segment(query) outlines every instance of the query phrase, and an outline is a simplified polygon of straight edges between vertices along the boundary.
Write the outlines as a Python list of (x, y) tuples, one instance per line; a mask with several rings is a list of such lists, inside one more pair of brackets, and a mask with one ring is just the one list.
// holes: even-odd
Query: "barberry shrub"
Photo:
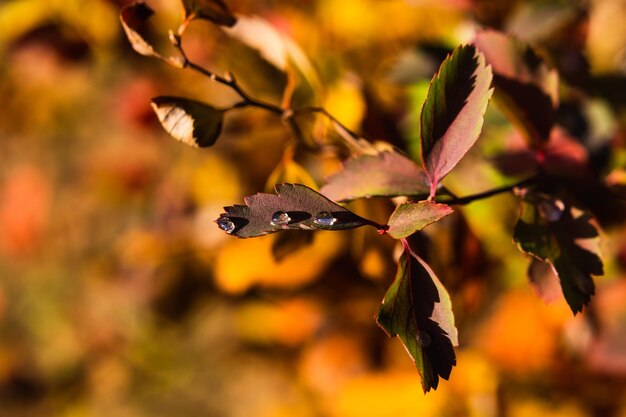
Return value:
[[(598, 252), (599, 226), (624, 220), (626, 204), (622, 195), (582, 161), (563, 152), (564, 144), (574, 141), (556, 125), (560, 89), (564, 82), (539, 54), (521, 40), (495, 30), (480, 30), (471, 43), (452, 49), (433, 76), (419, 116), (421, 159), (420, 164), (389, 144), (370, 142), (346, 127), (325, 108), (295, 104), (293, 83), (310, 80), (313, 70), (297, 46), (266, 25), (261, 28), (277, 40), (265, 58), (292, 81), (286, 84), (281, 105), (264, 101), (244, 89), (232, 73), (219, 74), (190, 60), (181, 43), (190, 21), (205, 20), (256, 48), (254, 36), (243, 36), (237, 25), (251, 25), (249, 18), (234, 15), (222, 0), (182, 0), (182, 22), (176, 31), (169, 30), (169, 40), (175, 54), (160, 52), (144, 34), (146, 22), (155, 12), (142, 1), (123, 8), (120, 21), (135, 52), (159, 60), (175, 68), (192, 70), (232, 90), (240, 99), (228, 109), (183, 97), (163, 96), (153, 98), (152, 106), (163, 128), (177, 141), (198, 148), (210, 147), (219, 139), (225, 116), (236, 109), (253, 108), (278, 116), (295, 138), (289, 156), (298, 148), (319, 151), (321, 142), (303, 131), (309, 126), (301, 120), (313, 114), (327, 121), (335, 132), (336, 146), (349, 155), (340, 171), (330, 176), (318, 191), (309, 185), (294, 183), (275, 183), (275, 193), (260, 193), (245, 197), (244, 203), (226, 207), (214, 223), (226, 233), (237, 238), (249, 238), (276, 233), (275, 256), (282, 257), (310, 242), (307, 235), (319, 230), (340, 231), (368, 226), (398, 241), (401, 248), (396, 274), (377, 311), (376, 322), (391, 337), (398, 337), (419, 371), (424, 392), (437, 388), (440, 378), (448, 379), (456, 362), (454, 347), (459, 343), (450, 296), (415, 244), (422, 229), (459, 210), (464, 205), (502, 193), (513, 193), (519, 197), (520, 214), (512, 236), (520, 251), (529, 256), (529, 279), (541, 294), (541, 275), (548, 266), (559, 279), (561, 290), (574, 315), (582, 311), (594, 293), (593, 276), (603, 275), (603, 264)], [(495, 158), (495, 166), (518, 180), (511, 184), (472, 195), (457, 196), (444, 186), (444, 180), (480, 138), (486, 111), (492, 98), (525, 138), (525, 147)], [(375, 197), (389, 199), (397, 206), (385, 224), (364, 218), (339, 203)]]

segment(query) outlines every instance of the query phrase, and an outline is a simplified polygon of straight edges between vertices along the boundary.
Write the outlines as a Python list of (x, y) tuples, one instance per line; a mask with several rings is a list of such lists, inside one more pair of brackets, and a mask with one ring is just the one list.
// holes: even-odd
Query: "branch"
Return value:
[(449, 199), (435, 200), (440, 203), (444, 203), (450, 205), (465, 205), (473, 202), (491, 197), (500, 194), (512, 191), (516, 188), (527, 186), (536, 183), (539, 178), (535, 176), (526, 179), (514, 184), (501, 187), (489, 190), (479, 193), (470, 195), (463, 197), (453, 198)]

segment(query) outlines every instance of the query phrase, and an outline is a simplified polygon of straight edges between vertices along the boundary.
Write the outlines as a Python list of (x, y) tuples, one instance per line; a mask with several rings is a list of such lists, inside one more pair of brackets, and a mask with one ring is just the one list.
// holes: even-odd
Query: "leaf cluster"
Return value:
[[(443, 61), (432, 79), (419, 116), (421, 161), (417, 162), (390, 146), (376, 146), (344, 126), (324, 108), (294, 106), (289, 86), (280, 105), (256, 99), (241, 87), (232, 74), (219, 75), (189, 60), (182, 47), (181, 39), (188, 24), (195, 19), (205, 20), (225, 28), (225, 32), (258, 49), (258, 41), (244, 28), (252, 26), (259, 28), (279, 45), (278, 55), (264, 54), (266, 59), (290, 77), (310, 73), (310, 68), (295, 45), (266, 24), (238, 18), (222, 0), (183, 1), (183, 20), (176, 34), (170, 30), (170, 42), (178, 52), (177, 56), (163, 56), (141, 35), (142, 25), (154, 12), (143, 2), (122, 9), (121, 20), (131, 45), (140, 54), (156, 58), (176, 68), (188, 68), (232, 89), (242, 100), (234, 106), (224, 109), (186, 98), (163, 96), (152, 99), (152, 106), (162, 126), (174, 139), (193, 147), (209, 147), (219, 139), (226, 112), (243, 107), (255, 108), (278, 116), (291, 131), (298, 146), (311, 146), (304, 138), (298, 117), (313, 113), (327, 119), (338, 134), (340, 145), (352, 152), (340, 171), (327, 178), (319, 192), (307, 185), (287, 182), (274, 184), (275, 194), (261, 193), (243, 198), (245, 204), (227, 206), (215, 221), (220, 229), (233, 236), (247, 238), (288, 231), (313, 232), (317, 230), (341, 231), (371, 225), (381, 234), (400, 241), (403, 251), (398, 262), (397, 272), (379, 308), (377, 322), (389, 336), (400, 338), (420, 374), (424, 391), (437, 388), (440, 377), (447, 380), (456, 361), (453, 347), (458, 343), (450, 296), (432, 269), (409, 244), (408, 238), (453, 213), (453, 208), (501, 193), (515, 191), (521, 196), (521, 214), (514, 232), (514, 240), (522, 251), (551, 266), (559, 278), (564, 295), (574, 313), (580, 312), (594, 293), (593, 275), (603, 274), (602, 262), (595, 249), (581, 245), (580, 241), (596, 239), (599, 233), (586, 209), (556, 197), (562, 183), (548, 159), (553, 142), (560, 81), (558, 75), (531, 47), (518, 39), (492, 30), (480, 31), (471, 44), (458, 46)], [(534, 164), (534, 175), (511, 185), (470, 196), (456, 197), (441, 183), (476, 143), (483, 129), (484, 116), (494, 91), (496, 103), (526, 137), (526, 150)], [(384, 225), (359, 215), (338, 203), (373, 197), (403, 198)], [(311, 240), (300, 238), (277, 240), (281, 258)], [(550, 181), (551, 187), (541, 186)]]

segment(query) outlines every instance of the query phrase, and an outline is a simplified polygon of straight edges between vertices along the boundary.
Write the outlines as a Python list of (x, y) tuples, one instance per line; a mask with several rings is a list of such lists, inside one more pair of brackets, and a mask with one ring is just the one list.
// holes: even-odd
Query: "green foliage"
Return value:
[(453, 346), (458, 345), (457, 334), (449, 295), (435, 274), (423, 260), (413, 253), (408, 244), (404, 242), (405, 249), (399, 261), (396, 276), (393, 283), (389, 288), (379, 309), (377, 317), (378, 324), (392, 337), (398, 336), (413, 360), (422, 379), (422, 386), (425, 392), (438, 387), (439, 376), (447, 380), (456, 361)]
[[(514, 238), (522, 251), (550, 264), (558, 275), (564, 296), (570, 307), (575, 314), (582, 311), (583, 306), (587, 305), (595, 291), (595, 286), (591, 275), (603, 275), (603, 264), (597, 253), (597, 244), (589, 240), (596, 240), (599, 234), (596, 228), (590, 222), (592, 216), (570, 206), (566, 206), (562, 201), (545, 196), (535, 194), (530, 191), (523, 194), (521, 215), (514, 232)], [(583, 239), (587, 241), (585, 247), (579, 242)]]

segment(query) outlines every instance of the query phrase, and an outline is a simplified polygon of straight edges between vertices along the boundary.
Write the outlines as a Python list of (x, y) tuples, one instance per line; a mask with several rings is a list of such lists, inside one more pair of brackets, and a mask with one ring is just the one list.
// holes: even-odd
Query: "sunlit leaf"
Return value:
[(246, 205), (238, 205), (225, 207), (225, 212), (215, 221), (221, 229), (228, 233), (241, 238), (253, 237), (288, 229), (317, 230), (344, 230), (369, 225), (379, 229), (383, 226), (361, 217), (329, 200), (321, 194), (306, 186), (299, 184), (277, 184), (275, 188), (277, 194), (258, 193), (244, 198)]
[(152, 106), (163, 128), (175, 139), (191, 146), (198, 147), (207, 147), (213, 145), (221, 132), (223, 121), (223, 115), (224, 111), (200, 102), (188, 99), (175, 97), (162, 96), (152, 99)]
[(445, 204), (440, 204), (429, 201), (421, 201), (417, 203), (405, 203), (398, 206), (391, 216), (388, 223), (389, 225), (388, 234), (397, 239), (404, 238), (452, 213), (453, 209)]
[(438, 72), (432, 80), (425, 103), (422, 108), (420, 123), (421, 128), (420, 135), (422, 147), (422, 161), (431, 184), (430, 193), (434, 195), (437, 185), (455, 166), (477, 140), (483, 125), (483, 117), (493, 90), (490, 88), (492, 77), (491, 69), (486, 65), (484, 56), (473, 46), (460, 46), (443, 62)]
[(397, 273), (393, 283), (389, 288), (379, 309), (376, 322), (392, 337), (398, 336), (414, 361), (422, 380), (422, 385), (424, 392), (437, 388), (440, 378), (448, 379), (452, 369), (456, 364), (456, 358), (453, 346), (458, 345), (458, 334), (455, 325), (449, 295), (430, 267), (407, 247), (400, 258)]
[(560, 201), (544, 195), (540, 195), (526, 191), (523, 195), (521, 215), (514, 232), (514, 240), (522, 251), (550, 264), (559, 278), (562, 290), (567, 302), (574, 313), (582, 311), (583, 306), (587, 305), (595, 291), (592, 275), (603, 275), (603, 265), (595, 247), (598, 234), (596, 227), (591, 222), (591, 216), (566, 205)]
[(342, 170), (328, 178), (325, 185), (321, 189), (321, 193), (336, 201), (347, 201), (365, 197), (382, 196), (406, 196), (427, 194), (429, 190), (427, 179), (422, 169), (411, 160), (395, 151), (377, 153), (376, 155), (364, 155), (347, 160)]
[(486, 30), (477, 34), (475, 41), (476, 47), (484, 54), (494, 73), (494, 85), (496, 89), (496, 99), (507, 116), (522, 129), (532, 147), (537, 149), (549, 139), (551, 129), (555, 119), (558, 100), (559, 77), (557, 72), (549, 68), (530, 46), (515, 38), (492, 30)]
[(296, 76), (297, 80), (296, 85), (292, 87), (297, 90), (306, 86), (314, 93), (319, 92), (323, 88), (317, 71), (307, 56), (294, 40), (274, 27), (269, 21), (257, 16), (238, 16), (237, 24), (231, 28), (224, 28), (225, 32), (234, 39), (257, 51), (267, 61), (279, 70)]
[(182, 0), (184, 11), (184, 19), (187, 21), (195, 19), (201, 19), (208, 20), (218, 25), (232, 27), (238, 21), (223, 0)]
[(138, 2), (129, 5), (123, 8), (120, 15), (121, 22), (128, 39), (135, 51), (140, 54), (146, 56), (158, 56), (152, 45), (148, 42), (140, 32), (141, 26), (154, 14), (154, 10), (150, 6), (143, 2)]

